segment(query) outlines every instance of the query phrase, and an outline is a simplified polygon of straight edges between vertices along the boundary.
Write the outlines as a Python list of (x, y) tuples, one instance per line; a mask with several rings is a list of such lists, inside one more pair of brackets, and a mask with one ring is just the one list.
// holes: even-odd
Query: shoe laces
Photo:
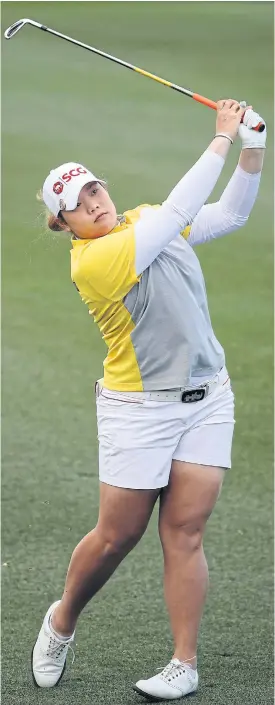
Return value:
[(191, 670), (191, 665), (180, 662), (178, 659), (173, 659), (164, 667), (159, 668), (156, 670), (161, 670), (160, 676), (164, 681), (169, 682), (174, 679), (182, 675), (188, 670)]
[(73, 649), (69, 641), (62, 642), (57, 640), (54, 636), (50, 636), (50, 641), (46, 653), (47, 656), (57, 661), (62, 659), (65, 649), (71, 650), (73, 655), (72, 665), (75, 659), (75, 654)]

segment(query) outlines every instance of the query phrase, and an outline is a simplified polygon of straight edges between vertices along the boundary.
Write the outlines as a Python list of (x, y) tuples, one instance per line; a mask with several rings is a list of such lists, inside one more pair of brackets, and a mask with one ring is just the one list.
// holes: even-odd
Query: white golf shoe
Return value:
[(134, 690), (148, 699), (158, 701), (177, 699), (181, 698), (197, 690), (198, 686), (198, 675), (197, 670), (193, 670), (190, 666), (174, 658), (170, 662), (160, 673), (146, 680), (140, 680), (134, 685)]
[(74, 634), (65, 641), (58, 638), (53, 632), (50, 626), (50, 617), (60, 601), (57, 601), (51, 605), (45, 617), (32, 653), (32, 673), (35, 685), (44, 688), (50, 688), (58, 685), (64, 673), (66, 665), (66, 658), (70, 645), (74, 638)]

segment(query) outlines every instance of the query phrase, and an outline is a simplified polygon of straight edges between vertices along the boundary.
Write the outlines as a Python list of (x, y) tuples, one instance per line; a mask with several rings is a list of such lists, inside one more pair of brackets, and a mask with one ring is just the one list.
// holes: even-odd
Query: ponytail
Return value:
[[(67, 225), (63, 217), (61, 212), (56, 216), (51, 213), (46, 207), (44, 213), (45, 215), (46, 227), (50, 230), (54, 232), (61, 232), (68, 231)], [(39, 191), (36, 196), (38, 201), (43, 203), (42, 191)]]

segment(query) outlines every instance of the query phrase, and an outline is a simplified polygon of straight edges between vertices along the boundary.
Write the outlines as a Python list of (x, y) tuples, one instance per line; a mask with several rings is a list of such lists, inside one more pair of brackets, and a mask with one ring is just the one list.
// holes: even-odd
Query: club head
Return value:
[(27, 23), (32, 23), (32, 21), (28, 19), (24, 18), (17, 21), (13, 24), (4, 32), (4, 36), (7, 40), (11, 38)]

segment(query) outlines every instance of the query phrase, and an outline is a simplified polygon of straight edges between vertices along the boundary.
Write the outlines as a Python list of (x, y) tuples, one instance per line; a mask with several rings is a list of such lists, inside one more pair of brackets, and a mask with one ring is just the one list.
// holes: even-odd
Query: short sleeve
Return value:
[(81, 279), (86, 281), (93, 291), (96, 297), (114, 301), (122, 300), (135, 284), (139, 281), (140, 277), (137, 276), (135, 266), (135, 244), (134, 229), (127, 228), (122, 230), (92, 241), (87, 245), (81, 255), (81, 259), (79, 263), (79, 268), (81, 272)]

